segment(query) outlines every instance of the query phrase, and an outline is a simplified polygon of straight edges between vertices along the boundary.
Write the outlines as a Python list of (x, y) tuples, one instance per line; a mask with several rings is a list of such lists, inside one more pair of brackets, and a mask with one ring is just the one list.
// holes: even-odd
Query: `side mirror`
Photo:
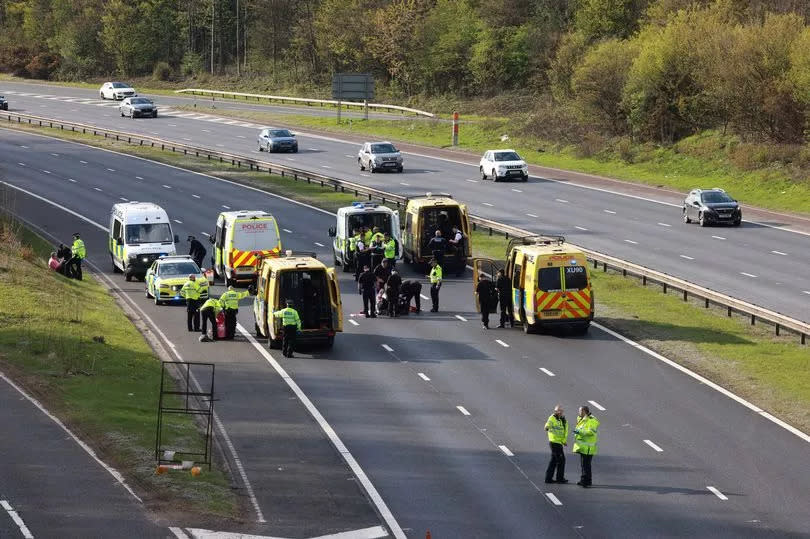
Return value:
[(174, 237), (174, 243), (179, 243), (180, 239), (179, 241), (179, 235), (175, 234)]
[(330, 227), (328, 231), (328, 235), (333, 238), (336, 237), (336, 230), (334, 227)]

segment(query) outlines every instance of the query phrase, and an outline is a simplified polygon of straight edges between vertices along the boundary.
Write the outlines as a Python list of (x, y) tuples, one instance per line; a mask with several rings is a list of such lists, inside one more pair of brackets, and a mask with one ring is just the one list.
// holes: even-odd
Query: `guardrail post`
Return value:
[(493, 235), (493, 230), (491, 226), (489, 227), (488, 228), (488, 235), (491, 236)]
[(802, 332), (800, 339), (801, 345), (805, 345), (806, 341), (806, 335), (803, 333)]
[(755, 324), (756, 318), (754, 314), (751, 314), (751, 325), (754, 326)]
[(727, 316), (730, 317), (732, 316), (732, 309), (729, 305), (729, 307), (727, 307)]
[(645, 286), (647, 285), (647, 279), (646, 275), (642, 275), (642, 285)]
[(705, 308), (709, 309), (708, 308), (710, 307), (710, 303), (708, 298), (706, 298), (705, 301)]
[(607, 272), (608, 266), (606, 262), (604, 262), (603, 265), (603, 272)]
[(687, 301), (688, 299), (687, 295), (687, 291), (685, 290), (683, 290), (683, 301)]
[(780, 335), (780, 325), (777, 323), (775, 326), (775, 335), (778, 336)]
[(668, 285), (665, 283), (663, 283), (663, 293), (666, 294), (668, 289)]

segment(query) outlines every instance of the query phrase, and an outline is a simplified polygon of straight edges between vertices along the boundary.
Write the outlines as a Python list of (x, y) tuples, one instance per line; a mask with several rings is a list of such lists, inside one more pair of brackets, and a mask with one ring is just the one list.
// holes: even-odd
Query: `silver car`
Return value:
[(286, 151), (298, 153), (298, 142), (293, 133), (286, 129), (266, 128), (261, 131), (257, 138), (257, 143), (258, 151), (276, 152), (277, 151)]
[(156, 118), (158, 115), (158, 109), (154, 102), (147, 98), (141, 97), (130, 97), (123, 100), (119, 107), (121, 117), (128, 116), (133, 119), (136, 117), (149, 117)]
[(4, 96), (2, 95), (0, 95), (0, 110), (8, 110), (8, 103)]
[(358, 164), (361, 171), (368, 169), (372, 173), (385, 170), (395, 170), (398, 172), (404, 172), (403, 159), (399, 150), (391, 142), (366, 142), (360, 150), (358, 154)]

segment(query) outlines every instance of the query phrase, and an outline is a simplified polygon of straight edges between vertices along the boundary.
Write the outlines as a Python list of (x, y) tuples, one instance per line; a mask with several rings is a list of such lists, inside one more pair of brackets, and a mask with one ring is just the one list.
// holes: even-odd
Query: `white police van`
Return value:
[(109, 249), (113, 270), (116, 274), (123, 272), (128, 282), (133, 278), (143, 279), (152, 263), (162, 256), (176, 255), (175, 245), (179, 240), (178, 236), (173, 234), (169, 218), (164, 209), (153, 203), (132, 201), (113, 205), (111, 212), (109, 230)]
[(355, 229), (367, 228), (372, 231), (374, 227), (378, 227), (380, 232), (387, 233), (396, 240), (397, 246), (396, 259), (400, 259), (402, 255), (402, 248), (399, 240), (400, 232), (400, 219), (397, 211), (385, 206), (370, 202), (361, 202), (357, 201), (350, 206), (338, 208), (336, 216), (336, 227), (329, 228), (329, 234), (333, 239), (333, 250), (335, 265), (342, 265), (345, 271), (349, 271), (353, 265), (350, 254), (349, 238), (354, 235)]

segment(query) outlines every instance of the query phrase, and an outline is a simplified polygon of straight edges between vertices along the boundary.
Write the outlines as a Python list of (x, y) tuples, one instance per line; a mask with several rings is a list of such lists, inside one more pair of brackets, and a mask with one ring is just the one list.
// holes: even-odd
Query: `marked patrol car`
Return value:
[[(333, 238), (333, 253), (335, 266), (343, 266), (344, 272), (354, 268), (354, 262), (350, 245), (352, 241), (354, 230), (365, 227), (372, 231), (375, 226), (383, 233), (389, 233), (392, 238), (397, 238), (400, 230), (400, 221), (398, 212), (385, 206), (370, 202), (355, 202), (350, 206), (342, 207), (337, 210), (336, 221), (336, 227), (329, 228), (329, 236)], [(396, 259), (400, 259), (402, 255), (402, 249), (401, 242), (397, 241), (396, 254)]]
[(189, 255), (163, 256), (153, 262), (145, 277), (145, 294), (147, 298), (153, 298), (156, 305), (171, 302), (184, 302), (185, 298), (181, 296), (180, 291), (190, 275), (194, 274), (200, 287), (200, 300), (208, 300), (209, 292), (208, 282), (202, 271)]
[(302, 332), (297, 342), (320, 342), (331, 348), (336, 334), (343, 331), (342, 305), (338, 281), (333, 268), (328, 268), (321, 262), (315, 258), (314, 253), (296, 254), (289, 250), (281, 257), (263, 258), (259, 267), (254, 304), (255, 332), (258, 337), (267, 337), (269, 348), (281, 348), (282, 332), (281, 321), (273, 316), (273, 312), (285, 308), (287, 300), (292, 300), (302, 322)]
[(113, 205), (111, 212), (109, 231), (109, 251), (114, 273), (124, 273), (126, 281), (130, 281), (133, 277), (143, 279), (149, 267), (158, 257), (177, 254), (175, 245), (179, 240), (178, 235), (173, 235), (170, 221), (164, 209), (154, 203), (133, 201)]
[[(585, 254), (578, 248), (566, 243), (563, 236), (534, 236), (511, 240), (507, 248), (505, 269), (502, 262), (478, 258), (474, 260), (474, 286), (477, 286), (479, 274), (483, 272), (494, 277), (498, 269), (504, 268), (506, 276), (512, 281), (512, 306), (515, 324), (522, 323), (525, 333), (533, 333), (546, 326), (565, 326), (579, 333), (586, 333), (594, 316), (594, 298)], [(476, 296), (476, 307), (480, 313), (480, 307)]]
[(223, 279), (227, 285), (256, 280), (259, 257), (279, 256), (282, 247), (276, 219), (269, 213), (258, 210), (241, 210), (220, 213), (217, 220), (215, 233), (208, 238), (214, 246), (212, 257), (212, 267), (217, 277)]

